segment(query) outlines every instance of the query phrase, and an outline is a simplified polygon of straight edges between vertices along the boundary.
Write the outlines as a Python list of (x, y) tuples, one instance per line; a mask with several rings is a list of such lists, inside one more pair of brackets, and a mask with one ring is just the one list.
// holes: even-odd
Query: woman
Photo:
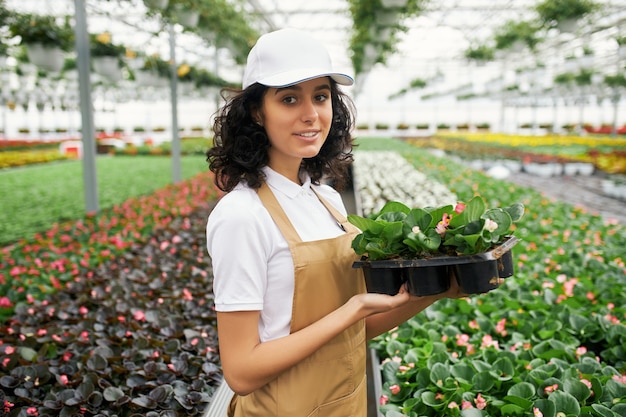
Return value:
[[(366, 340), (387, 331), (421, 311), (442, 296), (412, 298), (403, 287), (396, 296), (366, 293), (361, 270), (350, 267), (356, 257), (349, 243), (359, 231), (346, 221), (346, 210), (337, 191), (320, 183), (322, 179), (332, 180), (335, 187), (341, 186), (351, 160), (353, 115), (351, 102), (338, 85), (353, 85), (352, 78), (333, 70), (328, 53), (323, 45), (306, 33), (290, 28), (263, 35), (250, 52), (243, 78), (243, 90), (230, 97), (216, 118), (214, 147), (206, 153), (210, 168), (215, 174), (218, 187), (227, 192), (209, 216), (207, 227), (207, 247), (213, 262), (215, 303), (217, 314), (220, 353), (225, 379), (235, 394), (229, 410), (229, 416), (366, 416)], [(454, 284), (445, 296), (462, 296)]]

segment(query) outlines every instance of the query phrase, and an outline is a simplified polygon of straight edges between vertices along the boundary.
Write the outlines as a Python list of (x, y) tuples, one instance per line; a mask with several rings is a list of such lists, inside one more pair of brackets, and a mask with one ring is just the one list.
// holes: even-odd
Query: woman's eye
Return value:
[(283, 98), (282, 101), (288, 104), (292, 104), (296, 102), (296, 98), (292, 96), (287, 96)]
[(317, 101), (318, 101), (322, 102), (327, 100), (329, 98), (328, 95), (324, 94), (319, 94), (321, 95), (316, 96)]

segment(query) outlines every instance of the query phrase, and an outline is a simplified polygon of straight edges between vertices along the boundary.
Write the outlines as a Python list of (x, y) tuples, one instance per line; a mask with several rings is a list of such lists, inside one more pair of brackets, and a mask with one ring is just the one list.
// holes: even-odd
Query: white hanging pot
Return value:
[(517, 53), (522, 52), (524, 49), (526, 45), (523, 41), (519, 40), (515, 40), (511, 46), (511, 51)]
[(383, 10), (376, 13), (375, 19), (377, 24), (381, 26), (391, 26), (397, 23), (398, 15), (393, 11)]
[(135, 72), (135, 79), (137, 83), (141, 86), (150, 87), (155, 87), (160, 85), (160, 78), (157, 74), (150, 71), (139, 70)]
[(61, 48), (52, 46), (44, 45), (40, 43), (34, 43), (25, 45), (28, 58), (31, 63), (40, 68), (47, 71), (58, 72), (63, 68), (64, 62), (64, 53)]
[(118, 57), (108, 56), (93, 57), (93, 68), (95, 72), (108, 80), (112, 82), (117, 82), (121, 77), (121, 71), (119, 65), (119, 61)]
[(145, 6), (152, 9), (166, 9), (169, 3), (169, 0), (143, 0)]
[(557, 28), (560, 32), (565, 33), (575, 33), (578, 28), (578, 21), (575, 19), (566, 19), (557, 23)]
[(180, 24), (185, 27), (189, 28), (193, 28), (197, 27), (199, 20), (199, 16), (200, 18), (199, 12), (191, 10), (178, 9), (174, 12), (175, 16), (175, 20)]
[(382, 6), (385, 8), (401, 8), (406, 6), (408, 2), (408, 0), (381, 0)]

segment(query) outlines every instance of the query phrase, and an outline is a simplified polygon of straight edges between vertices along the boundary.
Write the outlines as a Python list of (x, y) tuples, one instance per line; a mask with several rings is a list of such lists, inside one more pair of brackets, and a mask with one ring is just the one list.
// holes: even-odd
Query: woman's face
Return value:
[(321, 77), (283, 88), (269, 88), (264, 95), (261, 112), (258, 116), (267, 133), (271, 146), (269, 150), (269, 166), (276, 171), (288, 177), (298, 171), (302, 158), (311, 158), (318, 154), (328, 135), (332, 121), (333, 113), (331, 95), (331, 83), (328, 77)]

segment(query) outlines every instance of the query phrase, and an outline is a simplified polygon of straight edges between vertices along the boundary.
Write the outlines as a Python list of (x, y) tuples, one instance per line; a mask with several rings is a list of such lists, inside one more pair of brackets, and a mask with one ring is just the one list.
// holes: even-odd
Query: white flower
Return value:
[(354, 156), (353, 171), (356, 190), (357, 202), (363, 215), (368, 215), (379, 211), (388, 201), (400, 201), (410, 207), (419, 207), (436, 206), (456, 203), (457, 199), (456, 195), (449, 190), (443, 185), (426, 177), (426, 175), (419, 171), (398, 153), (391, 151), (355, 151)]
[(498, 227), (498, 224), (494, 221), (490, 219), (486, 219), (485, 221), (484, 228), (485, 229), (490, 232), (494, 232)]
[(413, 226), (412, 231), (413, 233), (417, 234), (421, 232), (421, 230), (419, 226)]

